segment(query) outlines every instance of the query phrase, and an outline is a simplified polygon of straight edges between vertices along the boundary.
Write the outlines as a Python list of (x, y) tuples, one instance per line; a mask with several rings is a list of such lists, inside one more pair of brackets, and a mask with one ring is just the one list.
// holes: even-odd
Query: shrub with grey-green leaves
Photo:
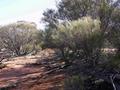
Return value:
[(16, 56), (26, 55), (30, 53), (34, 50), (35, 46), (36, 38), (35, 40), (37, 31), (36, 27), (28, 23), (15, 23), (13, 24), (7, 25), (0, 28), (0, 39), (2, 43), (3, 48), (8, 49), (6, 50), (10, 51)]
[(100, 28), (100, 21), (96, 19), (92, 19), (91, 17), (84, 17), (80, 19), (79, 20), (67, 22), (63, 24), (60, 24), (54, 32), (52, 32), (51, 37), (52, 38), (51, 43), (53, 44), (54, 48), (59, 48), (61, 50), (62, 54), (62, 55), (66, 61), (67, 64), (72, 58), (74, 58), (72, 59), (79, 58), (83, 59), (88, 63), (89, 61), (89, 65), (91, 62), (91, 65), (95, 65), (97, 62), (97, 61), (99, 58), (101, 52), (101, 48), (103, 41), (103, 39)]

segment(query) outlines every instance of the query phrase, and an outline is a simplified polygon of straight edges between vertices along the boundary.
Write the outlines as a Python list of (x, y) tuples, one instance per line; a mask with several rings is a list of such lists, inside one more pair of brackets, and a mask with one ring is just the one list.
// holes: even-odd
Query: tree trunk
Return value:
[(69, 60), (67, 59), (65, 55), (64, 48), (62, 48), (60, 49), (62, 54), (62, 58), (64, 61), (66, 66), (69, 66), (70, 64)]

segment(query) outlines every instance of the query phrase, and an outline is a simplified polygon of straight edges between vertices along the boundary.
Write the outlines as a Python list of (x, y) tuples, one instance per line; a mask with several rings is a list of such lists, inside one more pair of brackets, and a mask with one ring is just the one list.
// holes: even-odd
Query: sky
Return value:
[(56, 3), (56, 1), (54, 0), (0, 0), (0, 25), (4, 25), (12, 23), (19, 21), (25, 21), (34, 22), (36, 23), (38, 28), (42, 28), (44, 27), (42, 23), (40, 23), (40, 19), (41, 21), (42, 14), (46, 9), (51, 8), (55, 9)]

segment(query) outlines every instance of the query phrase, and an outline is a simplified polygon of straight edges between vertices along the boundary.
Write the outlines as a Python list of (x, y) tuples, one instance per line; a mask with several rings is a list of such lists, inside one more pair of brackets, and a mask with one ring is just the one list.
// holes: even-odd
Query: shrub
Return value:
[(72, 58), (81, 58), (86, 60), (86, 62), (90, 62), (93, 65), (97, 64), (96, 63), (96, 59), (97, 61), (100, 55), (100, 53), (101, 49), (100, 51), (103, 41), (103, 40), (100, 28), (100, 21), (95, 19), (95, 20), (89, 17), (82, 17), (84, 18), (74, 21), (66, 22), (66, 23), (59, 25), (58, 25), (57, 29), (53, 30), (52, 31), (50, 37), (51, 38), (50, 42), (48, 46), (51, 45), (52, 45), (52, 48), (59, 48), (61, 50), (62, 54), (63, 57), (66, 63), (69, 63)]
[(25, 23), (14, 23), (16, 24), (12, 24), (5, 26), (1, 27), (0, 30), (0, 39), (2, 43), (3, 48), (7, 49), (7, 50), (11, 51), (17, 56), (25, 55), (28, 54), (33, 51), (33, 48), (34, 50), (36, 40), (35, 39), (37, 30), (36, 27), (33, 26)]
[(84, 81), (83, 83), (83, 78), (82, 78), (78, 75), (74, 76), (73, 76), (65, 80), (64, 85), (64, 90), (84, 90), (83, 87)]

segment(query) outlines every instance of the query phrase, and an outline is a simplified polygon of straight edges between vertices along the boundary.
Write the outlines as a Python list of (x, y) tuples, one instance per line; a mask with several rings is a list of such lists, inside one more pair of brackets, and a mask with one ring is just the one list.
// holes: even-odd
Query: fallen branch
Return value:
[(110, 80), (114, 89), (115, 90), (117, 90), (115, 84), (114, 85), (114, 80), (116, 76), (117, 75), (111, 75), (110, 78)]

